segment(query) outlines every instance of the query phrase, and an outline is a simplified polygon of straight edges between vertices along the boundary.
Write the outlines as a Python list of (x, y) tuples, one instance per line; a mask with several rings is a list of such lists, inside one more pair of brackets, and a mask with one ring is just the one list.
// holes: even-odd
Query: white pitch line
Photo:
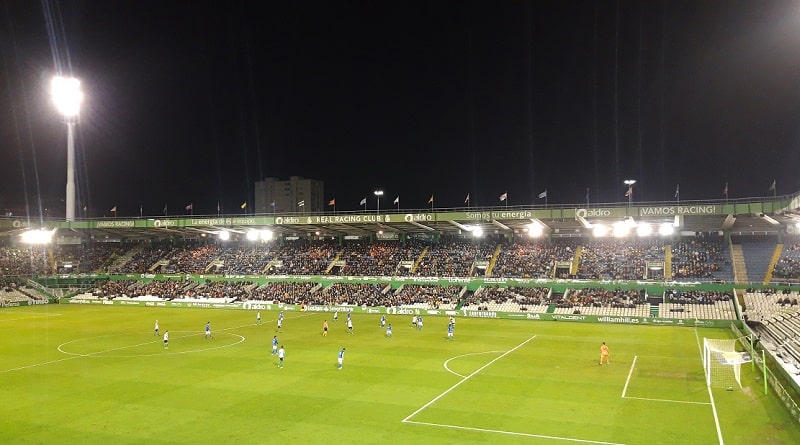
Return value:
[(62, 316), (62, 314), (58, 313), (54, 314), (34, 315), (24, 317), (8, 319), (0, 319), (0, 322), (5, 322), (21, 320), (33, 319), (38, 318), (42, 318), (58, 316)]
[(593, 444), (606, 445), (625, 445), (620, 443), (602, 441), (582, 439), (543, 435), (508, 431), (491, 429), (487, 429), (472, 427), (468, 427), (456, 425), (441, 424), (425, 422), (411, 421), (404, 420), (405, 423), (422, 425), (439, 427), (472, 431), (510, 435), (565, 441), (572, 442)]
[(622, 393), (622, 398), (625, 398), (626, 396), (627, 389), (630, 382), (630, 381), (638, 356), (634, 356), (630, 369), (629, 373), (626, 380)]
[(710, 405), (710, 402), (687, 401), (677, 400), (665, 399), (647, 398), (639, 397), (625, 396), (622, 398), (629, 399), (640, 400), (656, 402), (679, 403), (685, 404), (704, 405)]
[[(43, 366), (53, 364), (84, 357), (88, 357), (114, 351), (120, 349), (124, 349), (132, 346), (126, 346), (119, 348), (115, 348), (105, 351), (94, 352), (96, 353), (74, 355), (59, 359), (43, 362), (2, 370), (0, 370), (0, 374)], [(254, 326), (256, 324), (249, 324), (240, 326), (222, 329), (219, 331), (225, 331), (233, 329), (237, 329)], [(310, 314), (304, 314), (294, 317), (291, 319), (305, 317)], [(190, 334), (191, 335), (200, 335), (202, 332)], [(59, 347), (72, 342), (72, 341), (59, 345)], [(154, 342), (153, 341), (142, 344), (143, 345)], [(67, 354), (69, 354), (60, 350), (58, 351)], [(79, 341), (83, 339), (73, 340), (75, 341)], [(276, 319), (270, 321), (277, 321), (277, 317)], [(182, 336), (179, 338), (183, 338), (187, 336)], [(90, 337), (94, 339), (98, 337)]]
[(481, 352), (469, 353), (456, 356), (449, 359), (445, 361), (443, 365), (446, 370), (460, 377), (465, 378), (466, 376), (460, 374), (452, 370), (448, 367), (448, 363), (453, 360), (463, 357), (467, 356), (494, 353), (503, 352), (501, 351), (484, 351), (486, 352)]
[(518, 349), (535, 338), (536, 338), (536, 334), (518, 345), (492, 360), (486, 364), (465, 377), (461, 380), (412, 413), (401, 421), (405, 424), (410, 419), (437, 401), (481, 371), (495, 362)]
[[(710, 400), (716, 429), (719, 443), (719, 445), (724, 445), (724, 440), (722, 434), (718, 416), (712, 391), (710, 385), (706, 385), (709, 395)], [(694, 329), (697, 344), (701, 357), (701, 362), (703, 358), (703, 350), (700, 344), (699, 337), (696, 326)], [(704, 381), (705, 379), (705, 373), (704, 375)]]

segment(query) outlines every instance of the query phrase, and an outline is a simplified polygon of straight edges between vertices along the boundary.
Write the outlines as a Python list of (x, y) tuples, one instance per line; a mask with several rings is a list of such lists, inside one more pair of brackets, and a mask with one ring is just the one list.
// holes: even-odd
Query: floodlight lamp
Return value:
[(55, 233), (55, 229), (52, 230), (40, 229), (24, 231), (20, 236), (20, 241), (25, 244), (36, 245), (50, 244), (52, 238)]
[(228, 241), (230, 238), (230, 232), (226, 230), (221, 230), (218, 235), (220, 240), (224, 241)]
[(475, 237), (477, 238), (482, 236), (483, 234), (483, 230), (480, 226), (476, 226), (471, 229), (471, 234)]
[(260, 235), (258, 231), (257, 230), (251, 229), (246, 234), (246, 238), (250, 241), (256, 241), (258, 240)]
[(671, 236), (674, 232), (674, 228), (672, 224), (668, 223), (664, 223), (659, 226), (659, 235), (664, 236)]
[(608, 229), (609, 228), (602, 224), (595, 224), (592, 229), (593, 236), (598, 237), (603, 237), (607, 235)]
[(628, 236), (630, 232), (630, 228), (629, 224), (625, 221), (621, 221), (613, 224), (613, 233), (614, 237), (624, 237)]
[(627, 179), (623, 181), (624, 184), (630, 186), (636, 183), (637, 181), (634, 179)]
[(80, 83), (79, 79), (56, 76), (51, 81), (51, 93), (53, 102), (57, 109), (64, 117), (68, 119), (77, 117), (79, 113), (81, 103), (83, 99), (83, 95), (80, 89)]
[(263, 241), (267, 241), (272, 240), (274, 235), (272, 231), (270, 230), (265, 229), (260, 231), (260, 236)]
[(637, 231), (637, 235), (641, 237), (646, 237), (651, 235), (653, 231), (652, 225), (644, 223), (640, 223), (637, 227), (636, 229)]
[(543, 228), (538, 224), (537, 224), (532, 223), (527, 226), (528, 234), (531, 237), (541, 237), (543, 233)]
[(377, 196), (379, 197), (383, 195), (385, 193), (381, 190), (377, 190), (373, 192), (375, 196)]

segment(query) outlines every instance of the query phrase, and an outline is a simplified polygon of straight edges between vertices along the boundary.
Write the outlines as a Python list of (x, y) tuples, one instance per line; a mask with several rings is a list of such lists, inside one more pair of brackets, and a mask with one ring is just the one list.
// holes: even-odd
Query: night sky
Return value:
[(171, 215), (193, 202), (195, 214), (214, 214), (219, 201), (224, 212), (237, 213), (244, 199), (252, 206), (254, 182), (265, 177), (301, 176), (325, 181), (326, 200), (336, 198), (337, 210), (358, 210), (360, 198), (384, 189), (382, 208), (399, 195), (402, 208), (426, 208), (433, 193), (436, 207), (461, 207), (468, 192), (473, 206), (500, 206), (499, 195), (508, 191), (509, 206), (545, 204), (537, 195), (547, 189), (549, 204), (583, 203), (588, 189), (591, 202), (625, 202), (623, 179), (635, 178), (634, 200), (672, 200), (679, 183), (681, 200), (722, 199), (726, 181), (731, 199), (772, 195), (768, 187), (775, 179), (778, 194), (800, 191), (800, 2), (794, 1), (428, 1), (42, 1), (4, 0), (0, 5), (0, 206), (63, 218), (66, 175), (66, 129), (49, 100), (49, 78), (58, 71), (80, 77), (86, 97), (78, 127), (78, 204), (96, 218), (116, 205), (120, 216), (159, 215), (167, 203)]

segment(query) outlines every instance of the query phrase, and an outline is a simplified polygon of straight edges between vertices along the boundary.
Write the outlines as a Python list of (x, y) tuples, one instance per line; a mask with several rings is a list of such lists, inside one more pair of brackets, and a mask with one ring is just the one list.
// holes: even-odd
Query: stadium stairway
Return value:
[[(672, 251), (671, 246), (672, 245), (668, 244), (664, 246), (665, 255), (664, 274), (664, 278), (668, 280), (672, 279)], [(657, 307), (656, 309), (656, 315), (657, 313)], [(652, 314), (652, 308), (651, 310), (651, 316)]]
[(576, 275), (579, 269), (580, 260), (582, 253), (583, 248), (582, 245), (578, 245), (576, 249), (571, 266), (570, 270), (570, 274), (572, 275)]
[(749, 283), (748, 277), (747, 268), (744, 258), (744, 254), (740, 244), (731, 244), (730, 251), (731, 259), (734, 271), (734, 279), (735, 283)]
[(492, 274), (493, 269), (496, 263), (502, 248), (500, 244), (499, 243), (496, 247), (485, 273), (486, 276), (491, 276)]
[(429, 250), (429, 246), (426, 246), (415, 261), (410, 271), (411, 275), (412, 274), (417, 271), (416, 270), (418, 266), (422, 261), (422, 260), (426, 255)]
[(763, 285), (769, 285), (773, 277), (773, 274), (775, 267), (780, 259), (783, 251), (783, 243), (778, 243), (775, 248), (764, 278)]
[(335, 257), (326, 268), (325, 273), (326, 275), (329, 274), (332, 269), (336, 266), (338, 261), (339, 261), (341, 254), (341, 252), (338, 252)]

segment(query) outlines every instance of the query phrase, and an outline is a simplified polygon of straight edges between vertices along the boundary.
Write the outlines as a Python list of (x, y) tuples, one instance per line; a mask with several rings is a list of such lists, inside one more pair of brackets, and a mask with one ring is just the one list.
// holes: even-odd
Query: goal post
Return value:
[(707, 386), (715, 388), (724, 388), (730, 390), (736, 387), (741, 388), (741, 364), (753, 361), (749, 352), (736, 350), (736, 345), (738, 341), (750, 341), (746, 338), (738, 339), (714, 339), (704, 338), (703, 345), (703, 365)]

